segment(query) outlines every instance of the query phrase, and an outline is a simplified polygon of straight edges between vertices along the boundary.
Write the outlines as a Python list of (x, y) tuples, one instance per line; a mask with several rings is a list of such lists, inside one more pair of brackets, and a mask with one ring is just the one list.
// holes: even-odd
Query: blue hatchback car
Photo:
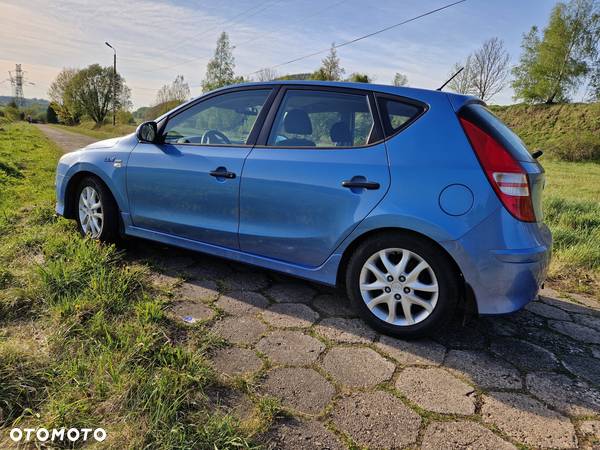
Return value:
[(343, 286), (358, 311), (376, 330), (403, 337), (417, 337), (443, 326), (460, 304), (473, 304), (481, 315), (512, 313), (534, 299), (546, 275), (551, 249), (551, 234), (542, 221), (541, 197), (544, 186), (544, 171), (519, 138), (476, 98), (430, 90), (352, 83), (320, 82), (273, 82), (244, 84), (216, 90), (186, 103), (151, 122), (142, 123), (135, 134), (94, 144), (61, 157), (56, 174), (57, 213), (77, 221), (82, 234), (108, 242), (124, 235), (153, 240), (244, 262), (326, 284)]

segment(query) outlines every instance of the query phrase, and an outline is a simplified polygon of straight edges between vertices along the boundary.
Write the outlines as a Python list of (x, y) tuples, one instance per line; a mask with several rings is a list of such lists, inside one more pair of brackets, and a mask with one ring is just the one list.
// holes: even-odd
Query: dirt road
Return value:
[(65, 131), (47, 124), (36, 124), (36, 127), (41, 130), (44, 134), (52, 140), (67, 153), (88, 145), (99, 140), (95, 138), (72, 132)]

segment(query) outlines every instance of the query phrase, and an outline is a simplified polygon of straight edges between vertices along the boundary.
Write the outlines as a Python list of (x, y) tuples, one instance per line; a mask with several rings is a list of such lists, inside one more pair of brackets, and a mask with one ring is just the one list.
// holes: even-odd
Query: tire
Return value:
[[(76, 216), (79, 232), (85, 237), (105, 242), (117, 242), (119, 235), (119, 211), (116, 203), (111, 193), (104, 183), (97, 178), (89, 176), (83, 179), (80, 183), (76, 192), (75, 202), (76, 208)], [(95, 219), (91, 219), (89, 212), (96, 213)], [(91, 209), (89, 206), (99, 205), (98, 207)], [(94, 221), (98, 221), (100, 225), (94, 225)], [(93, 199), (92, 203), (89, 199)]]
[(351, 257), (348, 264), (345, 278), (347, 294), (356, 309), (368, 324), (382, 333), (402, 338), (415, 338), (424, 336), (444, 327), (453, 318), (459, 294), (458, 275), (454, 267), (443, 252), (426, 240), (412, 235), (394, 232), (377, 235), (360, 244)]

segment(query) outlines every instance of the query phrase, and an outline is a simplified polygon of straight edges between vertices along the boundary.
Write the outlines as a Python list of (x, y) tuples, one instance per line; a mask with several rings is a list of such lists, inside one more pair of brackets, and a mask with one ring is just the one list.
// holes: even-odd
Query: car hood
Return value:
[(121, 137), (117, 137), (119, 138), (114, 138), (103, 140), (90, 144), (85, 147), (86, 149), (103, 148), (109, 148), (113, 147), (122, 139), (124, 138)]

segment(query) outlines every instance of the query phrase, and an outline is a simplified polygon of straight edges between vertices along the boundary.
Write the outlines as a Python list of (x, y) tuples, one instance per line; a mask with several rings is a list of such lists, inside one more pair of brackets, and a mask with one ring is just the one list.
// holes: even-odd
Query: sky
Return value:
[[(112, 65), (113, 51), (103, 44), (107, 40), (117, 49), (117, 67), (132, 91), (134, 108), (153, 104), (158, 89), (181, 73), (190, 85), (193, 97), (202, 94), (200, 86), (220, 32), (227, 31), (235, 48), (236, 74), (243, 75), (327, 48), (334, 42), (341, 43), (451, 3), (453, 0), (383, 0), (372, 2), (361, 0), (255, 0), (251, 2), (238, 0), (208, 1), (107, 0), (97, 1), (0, 0), (0, 81), (5, 79), (16, 63), (20, 63), (30, 84), (24, 86), (25, 97), (47, 98), (49, 85), (64, 66), (81, 68), (93, 63)], [(358, 72), (369, 74), (376, 83), (390, 84), (396, 72), (406, 73), (410, 86), (435, 89), (445, 81), (454, 63), (462, 61), (487, 39), (496, 36), (503, 40), (513, 65), (518, 62), (522, 36), (532, 25), (545, 26), (555, 0), (467, 0), (458, 5), (339, 49), (338, 54), (347, 74)], [(315, 71), (325, 53), (274, 69), (280, 75)], [(489, 103), (512, 104), (512, 89), (508, 86)], [(11, 95), (11, 84), (3, 81), (0, 85), (0, 95)]]

